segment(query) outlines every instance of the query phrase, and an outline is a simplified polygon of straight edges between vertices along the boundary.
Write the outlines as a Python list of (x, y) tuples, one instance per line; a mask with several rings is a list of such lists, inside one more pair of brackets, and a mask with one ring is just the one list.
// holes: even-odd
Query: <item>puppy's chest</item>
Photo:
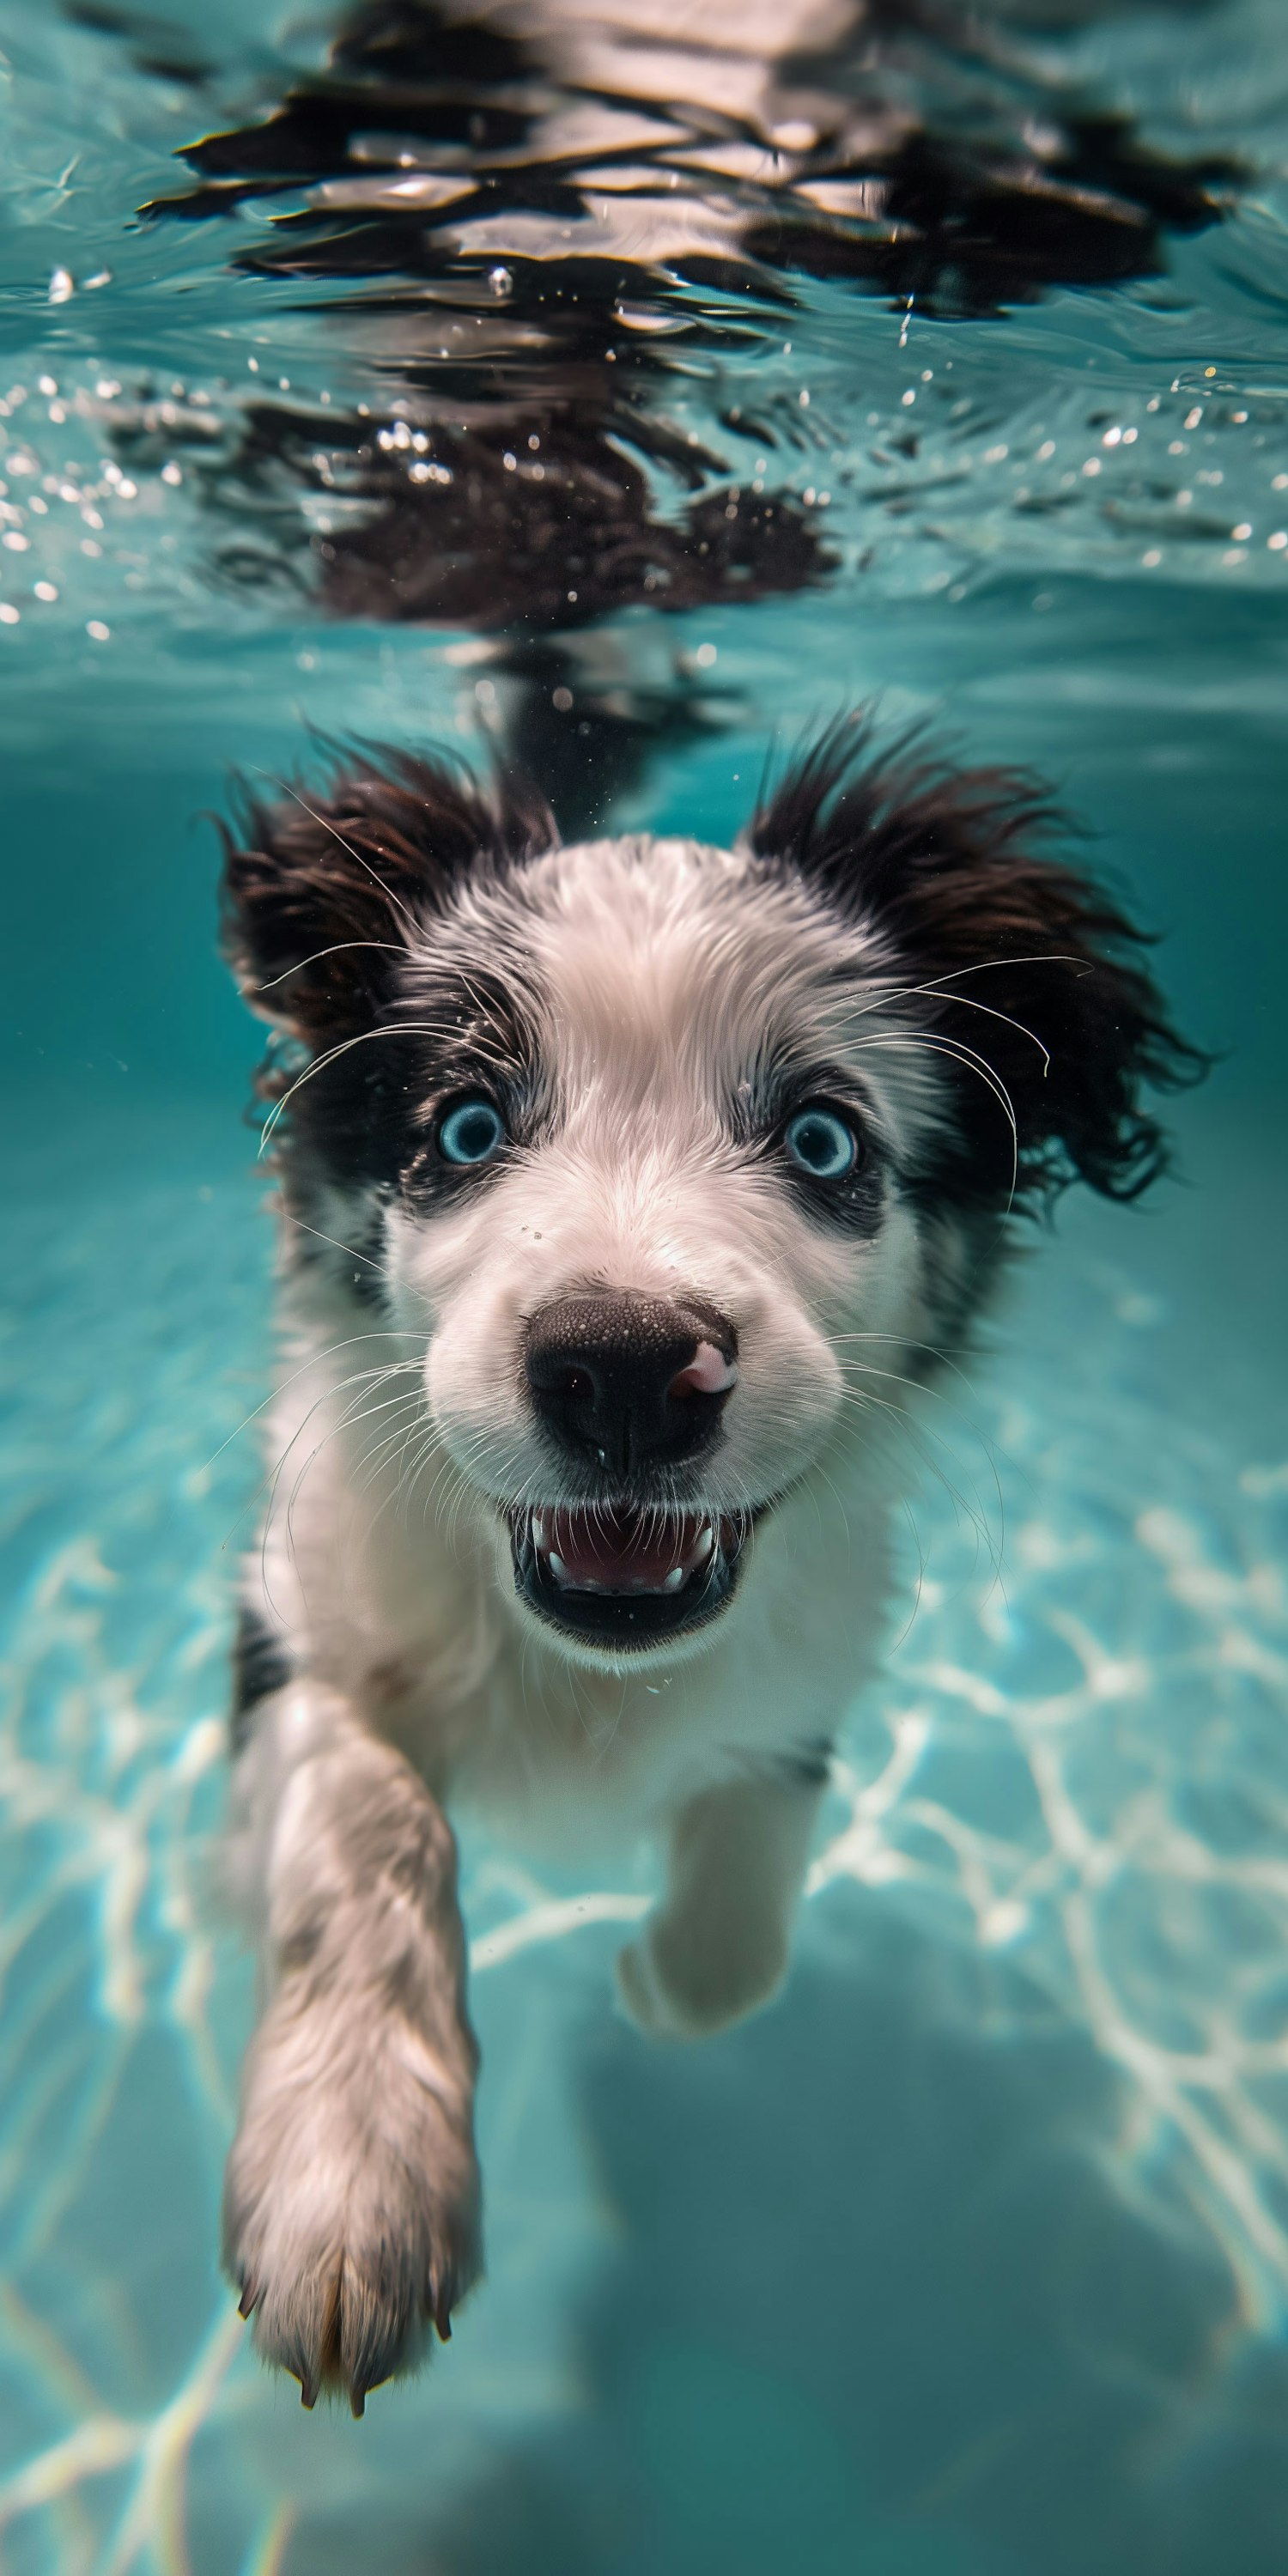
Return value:
[(636, 1677), (591, 1673), (534, 1653), (530, 1641), (509, 1636), (502, 1618), (487, 1673), (467, 1692), (444, 1692), (430, 1671), (417, 1672), (411, 1658), (369, 1667), (363, 1687), (374, 1720), (393, 1736), (434, 1788), (455, 1809), (474, 1810), (505, 1839), (534, 1852), (569, 1853), (611, 1843), (745, 1762), (759, 1730), (743, 1691), (710, 1665)]
[(609, 1850), (718, 1781), (792, 1764), (832, 1738), (845, 1702), (872, 1662), (820, 1615), (809, 1640), (753, 1609), (719, 1645), (671, 1668), (652, 1664), (638, 1675), (591, 1672), (568, 1664), (554, 1649), (545, 1654), (515, 1630), (502, 1605), (483, 1603), (482, 1618), (490, 1639), (486, 1668), (469, 1688), (443, 1689), (444, 1639), (430, 1660), (368, 1654), (361, 1690), (372, 1715), (454, 1810), (475, 1811), (504, 1840), (535, 1855), (570, 1856)]

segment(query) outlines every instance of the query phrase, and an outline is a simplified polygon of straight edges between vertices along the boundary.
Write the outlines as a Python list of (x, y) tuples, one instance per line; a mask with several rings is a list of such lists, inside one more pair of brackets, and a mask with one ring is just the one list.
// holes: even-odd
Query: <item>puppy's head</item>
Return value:
[(997, 1260), (1006, 1217), (1079, 1176), (1110, 1196), (1132, 1197), (1162, 1166), (1162, 1137), (1138, 1104), (1141, 1084), (1179, 1082), (1198, 1062), (1173, 1034), (1133, 950), (1138, 936), (1101, 891), (1035, 851), (1045, 817), (1027, 783), (994, 773), (951, 773), (907, 745), (878, 760), (852, 720), (810, 750), (731, 852), (680, 839), (627, 838), (564, 848), (540, 805), (502, 786), (489, 796), (435, 764), (387, 754), (338, 778), (327, 796), (250, 807), (227, 864), (228, 946), (245, 993), (296, 1045), (268, 1085), (298, 1242), (423, 1340), (426, 1402), (435, 1434), (497, 1542), (499, 1577), (518, 1608), (583, 1660), (619, 1662), (710, 1635), (734, 1598), (754, 1526), (808, 1478), (849, 1472), (891, 1421), (890, 1394), (960, 1336)]

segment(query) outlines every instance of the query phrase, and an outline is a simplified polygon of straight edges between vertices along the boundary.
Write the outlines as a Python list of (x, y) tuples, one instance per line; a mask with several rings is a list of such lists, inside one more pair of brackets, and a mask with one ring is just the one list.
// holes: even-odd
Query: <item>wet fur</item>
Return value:
[[(1015, 1219), (1072, 1179), (1129, 1198), (1162, 1168), (1164, 1143), (1140, 1096), (1201, 1069), (1168, 1024), (1129, 922), (1103, 890), (1043, 850), (1051, 819), (1028, 781), (944, 767), (915, 742), (881, 754), (853, 719), (810, 749), (730, 851), (646, 837), (564, 847), (538, 797), (401, 753), (353, 760), (326, 790), (247, 804), (226, 846), (227, 948), (245, 994), (276, 1032), (261, 1083), (282, 1211), (283, 1372), (269, 1431), (275, 1486), (243, 1606), (231, 1862), (261, 1942), (265, 2010), (249, 2054), (225, 2204), (226, 2258), (267, 2358), (352, 2398), (415, 2361), (479, 2270), (480, 2238), (461, 1929), (447, 1804), (475, 1807), (527, 1847), (592, 1852), (649, 1828), (667, 1851), (666, 1893), (618, 1967), (624, 2004), (652, 2032), (692, 2037), (757, 2008), (780, 1983), (830, 1741), (853, 1692), (878, 1668), (890, 1589), (888, 1524), (909, 1476), (908, 1420), (992, 1289)], [(520, 1355), (528, 1318), (555, 1298), (598, 1288), (705, 1297), (736, 1324), (739, 1374), (712, 1457), (639, 1493), (661, 1513), (697, 1505), (753, 1526), (732, 1606), (675, 1644), (618, 1656), (542, 1629), (515, 1595), (504, 1508), (597, 1499), (548, 1445), (526, 1398)], [(793, 1100), (840, 1097), (869, 1140), (854, 1187), (828, 1196), (787, 1165), (781, 1133)], [(503, 1107), (512, 1143), (497, 1165), (463, 1174), (435, 1154), (443, 1102), (482, 1087)]]

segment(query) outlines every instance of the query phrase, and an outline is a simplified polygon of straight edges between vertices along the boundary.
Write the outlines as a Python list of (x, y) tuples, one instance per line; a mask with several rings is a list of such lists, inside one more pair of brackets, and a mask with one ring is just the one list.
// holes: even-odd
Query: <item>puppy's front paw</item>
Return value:
[(453, 2309), (481, 2270), (479, 2185), (467, 2118), (455, 2123), (430, 2096), (419, 2093), (412, 2118), (400, 2134), (394, 2102), (374, 2096), (356, 2107), (319, 2085), (306, 2091), (252, 2085), (227, 2168), (224, 2203), (224, 2259), (262, 2356), (299, 2378), (304, 2406), (312, 2407), (323, 2388), (344, 2392), (360, 2416), (368, 2390), (419, 2365), (435, 2328), (446, 2341)]

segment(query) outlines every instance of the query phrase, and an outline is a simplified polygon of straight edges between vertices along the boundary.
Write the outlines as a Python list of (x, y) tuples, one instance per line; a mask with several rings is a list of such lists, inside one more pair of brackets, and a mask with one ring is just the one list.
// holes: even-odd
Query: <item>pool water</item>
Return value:
[[(770, 113), (735, 47), (682, 115), (667, 55), (679, 203), (659, 232), (658, 138), (594, 129), (579, 214), (541, 178), (425, 232), (457, 146), (392, 163), (419, 186), (416, 240), (377, 238), (392, 180), (348, 99), (322, 160), (248, 142), (282, 106), (364, 81), (373, 125), (410, 116), (408, 11), (386, 13), (382, 74), (329, 53), (338, 20), (162, 0), (151, 15), (0, 0), (0, 720), (5, 808), (3, 1660), (3, 2019), (0, 2562), (17, 2575), (709, 2576), (1272, 2576), (1288, 2529), (1288, 1446), (1282, 819), (1288, 660), (1288, 40), (1276, 5), (897, 11), (837, 38), (828, 94), (900, 106), (937, 172), (968, 143), (992, 172), (930, 257), (908, 193), (893, 226), (809, 158), (806, 71), (780, 64), (774, 167), (745, 158)], [(753, 802), (767, 744), (838, 704), (880, 694), (891, 720), (933, 713), (976, 755), (1034, 763), (1094, 832), (1093, 854), (1161, 936), (1161, 978), (1216, 1070), (1174, 1113), (1179, 1175), (1136, 1212), (1068, 1202), (932, 1422), (908, 1518), (908, 1624), (840, 1745), (787, 1993), (761, 2019), (693, 2051), (651, 2047), (613, 2013), (609, 1962), (652, 1885), (647, 1852), (612, 1886), (530, 1875), (473, 1835), (464, 1850), (490, 2274), (424, 2380), (380, 2392), (357, 2425), (261, 2372), (215, 2262), (219, 2179), (251, 2008), (251, 1970), (217, 1893), (232, 1578), (263, 1474), (252, 1417), (269, 1384), (270, 1236), (243, 1106), (257, 1043), (215, 956), (215, 834), (230, 764), (277, 777), (310, 759), (305, 729), (486, 748), (508, 726), (591, 812), (725, 837)], [(632, 544), (587, 541), (572, 603), (488, 555), (539, 544), (533, 493), (484, 535), (443, 518), (529, 419), (552, 479), (633, 459), (612, 505)], [(1031, 274), (978, 212), (1050, 126), (1073, 194)], [(468, 148), (513, 151), (530, 61), (479, 68), (464, 48), (451, 99), (486, 92)], [(560, 96), (658, 119), (642, 72), (569, 51)], [(1108, 179), (1096, 115), (1190, 180)], [(139, 223), (136, 207), (217, 183), (234, 193)], [(449, 478), (380, 482), (405, 451)], [(556, 689), (594, 730), (555, 741)]]

